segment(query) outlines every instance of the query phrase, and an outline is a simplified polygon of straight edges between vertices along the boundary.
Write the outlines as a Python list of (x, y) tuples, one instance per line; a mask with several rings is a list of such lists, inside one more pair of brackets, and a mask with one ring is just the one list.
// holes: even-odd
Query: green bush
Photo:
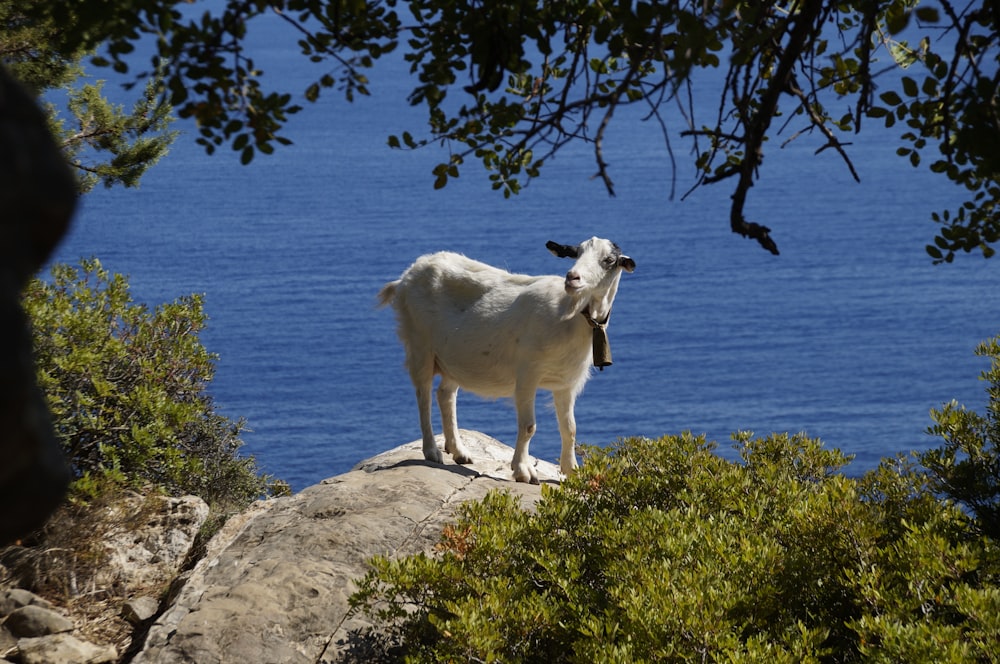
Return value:
[(222, 510), (240, 508), (262, 495), (285, 490), (284, 484), (260, 473), (253, 458), (238, 455), (244, 422), (230, 420), (217, 412), (206, 389), (213, 376), (216, 357), (205, 349), (198, 337), (206, 322), (201, 296), (191, 295), (153, 309), (132, 302), (126, 277), (106, 271), (97, 260), (87, 260), (78, 269), (68, 265), (53, 266), (50, 280), (35, 279), (26, 289), (23, 302), (32, 323), (38, 378), (52, 414), (54, 427), (74, 471), (76, 497), (88, 498), (110, 486), (151, 487), (173, 494), (194, 493)]
[(889, 460), (860, 479), (842, 475), (847, 457), (803, 436), (735, 437), (741, 460), (725, 461), (705, 439), (687, 434), (655, 440), (632, 438), (605, 450), (590, 450), (578, 472), (557, 488), (544, 487), (535, 513), (523, 512), (514, 498), (500, 491), (464, 507), (456, 524), (445, 529), (437, 556), (420, 555), (394, 560), (378, 556), (351, 603), (376, 619), (379, 633), (410, 661), (589, 662), (729, 661), (733, 662), (874, 661), (915, 662), (996, 661), (1000, 630), (999, 563), (995, 542), (977, 535), (968, 514), (933, 495), (924, 476), (903, 459)]
[(1000, 540), (1000, 335), (979, 345), (975, 353), (990, 360), (990, 368), (981, 373), (980, 379), (989, 383), (987, 388), (988, 400), (986, 414), (982, 415), (958, 405), (954, 401), (931, 413), (934, 424), (928, 432), (945, 440), (944, 446), (921, 454), (921, 463), (931, 472), (933, 488), (941, 494), (962, 504), (974, 515), (981, 530), (995, 540)]

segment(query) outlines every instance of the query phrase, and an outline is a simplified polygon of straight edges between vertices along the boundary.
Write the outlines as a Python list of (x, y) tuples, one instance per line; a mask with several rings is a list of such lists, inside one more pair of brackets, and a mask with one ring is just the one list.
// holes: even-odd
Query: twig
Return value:
[(799, 87), (793, 76), (788, 83), (787, 91), (800, 100), (802, 107), (809, 117), (813, 127), (818, 129), (828, 138), (828, 143), (817, 149), (815, 154), (832, 147), (840, 154), (856, 182), (860, 182), (860, 178), (851, 160), (844, 149), (843, 145), (830, 129), (821, 117), (817, 114), (804, 93)]

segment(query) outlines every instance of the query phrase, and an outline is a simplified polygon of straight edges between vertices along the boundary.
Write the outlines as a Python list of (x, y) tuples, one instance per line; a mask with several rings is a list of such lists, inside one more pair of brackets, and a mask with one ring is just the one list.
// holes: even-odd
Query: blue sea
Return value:
[[(604, 146), (618, 196), (610, 197), (599, 180), (590, 147), (572, 145), (546, 164), (541, 177), (509, 200), (492, 190), (484, 169), (472, 161), (444, 190), (434, 191), (431, 168), (448, 157), (444, 148), (403, 151), (388, 148), (386, 137), (407, 130), (419, 137), (426, 121), (404, 101), (412, 82), (403, 63), (388, 61), (370, 73), (372, 96), (347, 104), (331, 91), (290, 119), (287, 135), (295, 144), (241, 167), (235, 151), (208, 156), (195, 143), (197, 128), (184, 120), (174, 125), (184, 133), (137, 190), (96, 190), (86, 197), (56, 260), (70, 262), (96, 255), (110, 270), (128, 275), (134, 300), (153, 305), (204, 292), (210, 323), (201, 340), (219, 359), (210, 391), (223, 415), (248, 420), (244, 451), (297, 490), (347, 470), (366, 457), (420, 437), (416, 407), (391, 311), (375, 308), (377, 291), (423, 253), (447, 249), (517, 272), (563, 274), (570, 265), (545, 251), (546, 240), (573, 244), (594, 235), (614, 239), (636, 262), (637, 270), (623, 276), (609, 331), (615, 365), (594, 374), (576, 405), (580, 441), (601, 446), (632, 434), (654, 437), (686, 430), (706, 434), (727, 452), (732, 431), (805, 432), (856, 457), (847, 471), (860, 474), (882, 458), (932, 446), (929, 411), (952, 399), (983, 412), (987, 397), (978, 375), (988, 365), (972, 353), (978, 342), (1000, 333), (1000, 260), (963, 255), (952, 265), (934, 266), (923, 249), (936, 232), (929, 213), (960, 204), (963, 192), (894, 154), (897, 130), (881, 130), (872, 120), (848, 148), (862, 181), (858, 185), (832, 150), (815, 155), (821, 137), (806, 135), (784, 147), (772, 140), (747, 207), (748, 217), (770, 226), (782, 253), (777, 258), (727, 230), (732, 182), (705, 187), (680, 200), (695, 178), (677, 112), (666, 115), (678, 164), (674, 172), (659, 127), (624, 109), (617, 111)], [(300, 94), (317, 73), (296, 51), (295, 38), (273, 19), (252, 31), (255, 62), (290, 91)], [(517, 428), (512, 404), (459, 393), (458, 423), (513, 444)], [(547, 393), (540, 393), (533, 456), (556, 462), (560, 439)]]

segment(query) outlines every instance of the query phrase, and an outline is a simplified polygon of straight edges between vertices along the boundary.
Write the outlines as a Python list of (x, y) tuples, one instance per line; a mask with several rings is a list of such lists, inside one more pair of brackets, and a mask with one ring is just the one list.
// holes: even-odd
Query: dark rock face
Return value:
[(76, 187), (74, 178), (47, 129), (45, 117), (31, 96), (0, 66), (0, 377), (0, 544), (6, 543), (39, 525), (61, 500), (70, 477), (50, 425), (44, 400), (36, 385), (28, 324), (19, 302), (21, 290), (33, 274), (42, 266), (67, 229), (76, 203)]

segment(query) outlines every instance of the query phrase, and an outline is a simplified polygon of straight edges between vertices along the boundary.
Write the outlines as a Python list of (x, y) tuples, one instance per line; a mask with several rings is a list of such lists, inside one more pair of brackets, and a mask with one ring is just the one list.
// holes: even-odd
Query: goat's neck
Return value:
[(608, 319), (611, 312), (611, 306), (613, 302), (613, 298), (604, 298), (600, 299), (592, 299), (588, 300), (585, 306), (581, 310), (581, 312), (585, 311), (589, 312), (589, 316), (595, 321), (604, 324)]
[(619, 282), (620, 272), (614, 276), (614, 277), (608, 288), (604, 289), (600, 289), (590, 294), (590, 297), (585, 297), (581, 298), (576, 302), (575, 313), (578, 314), (589, 310), (589, 316), (594, 320), (598, 322), (603, 323), (608, 320), (617, 291)]

